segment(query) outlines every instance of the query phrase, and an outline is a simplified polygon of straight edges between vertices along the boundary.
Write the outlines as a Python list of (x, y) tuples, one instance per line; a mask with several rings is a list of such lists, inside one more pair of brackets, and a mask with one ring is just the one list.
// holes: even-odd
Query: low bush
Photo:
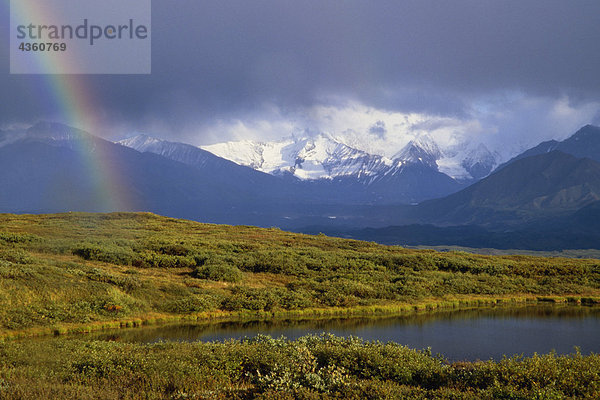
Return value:
[(221, 281), (235, 283), (240, 282), (243, 276), (242, 272), (237, 267), (225, 264), (216, 262), (205, 264), (199, 267), (196, 267), (192, 275), (196, 278), (201, 279), (206, 279), (216, 281)]
[(262, 336), (247, 339), (207, 343), (162, 342), (150, 344), (72, 340), (23, 341), (0, 344), (0, 398), (58, 398), (65, 399), (98, 398), (108, 399), (129, 398), (306, 399), (595, 399), (600, 398), (600, 356), (575, 354), (560, 356), (550, 354), (526, 358), (514, 357), (499, 361), (449, 363), (424, 351), (416, 351), (394, 343), (367, 342), (356, 338), (342, 338), (330, 335), (302, 337), (293, 341)]

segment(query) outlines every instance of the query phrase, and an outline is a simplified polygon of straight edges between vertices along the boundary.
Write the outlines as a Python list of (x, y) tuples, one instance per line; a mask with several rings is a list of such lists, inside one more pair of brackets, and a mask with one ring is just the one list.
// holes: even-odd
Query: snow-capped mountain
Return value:
[(423, 135), (416, 139), (411, 141), (397, 153), (393, 157), (394, 160), (400, 160), (406, 163), (421, 163), (437, 170), (438, 168), (437, 161), (443, 157), (442, 153), (437, 144), (433, 140), (432, 138), (427, 135)]
[(450, 176), (459, 181), (466, 182), (482, 179), (491, 173), (498, 164), (501, 158), (497, 152), (492, 153), (485, 145), (481, 144), (470, 143), (465, 145), (455, 146), (445, 149), (441, 157), (436, 161), (440, 171)]
[(301, 179), (330, 179), (344, 177), (355, 177), (364, 182), (371, 183), (387, 175), (394, 174), (405, 165), (422, 165), (445, 174), (454, 179), (465, 182), (481, 179), (489, 174), (498, 163), (498, 156), (492, 153), (482, 144), (475, 145), (469, 144), (443, 149), (428, 135), (422, 135), (412, 140), (390, 158), (380, 155), (370, 153), (343, 143), (342, 139), (322, 134), (316, 136), (299, 138), (291, 137), (280, 141), (268, 142), (243, 141), (219, 143), (201, 148), (231, 161), (274, 175), (290, 174)]
[(462, 157), (463, 159), (461, 165), (473, 178), (480, 179), (485, 177), (490, 174), (498, 163), (498, 155), (494, 155), (485, 145), (480, 144), (466, 152), (466, 157)]
[(370, 180), (388, 173), (390, 169), (398, 167), (397, 163), (387, 158), (377, 155), (373, 155), (346, 145), (326, 135), (319, 135), (314, 137), (292, 138), (274, 142), (263, 142), (243, 141), (222, 143), (202, 147), (203, 149), (242, 165), (248, 166), (260, 171), (276, 175), (292, 175), (304, 180), (329, 179), (352, 176), (364, 180)]

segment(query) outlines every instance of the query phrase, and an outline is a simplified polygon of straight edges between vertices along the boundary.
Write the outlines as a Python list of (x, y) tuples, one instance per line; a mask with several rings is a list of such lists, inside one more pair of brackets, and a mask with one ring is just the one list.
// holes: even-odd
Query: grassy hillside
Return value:
[(277, 314), (281, 313), (384, 312), (420, 309), (442, 306), (455, 307), (466, 304), (539, 298), (591, 302), (600, 295), (600, 261), (591, 259), (571, 259), (518, 256), (485, 256), (458, 252), (440, 253), (429, 250), (414, 250), (343, 239), (287, 233), (279, 230), (205, 224), (162, 217), (146, 213), (124, 213), (102, 214), (69, 213), (50, 215), (0, 215), (0, 335), (62, 332), (68, 330), (87, 330), (163, 319), (200, 318), (247, 313)]

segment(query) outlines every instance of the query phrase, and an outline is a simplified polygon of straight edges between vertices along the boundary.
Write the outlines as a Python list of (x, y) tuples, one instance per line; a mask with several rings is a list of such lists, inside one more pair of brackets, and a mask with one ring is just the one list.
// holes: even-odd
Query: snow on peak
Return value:
[(472, 177), (476, 179), (480, 179), (488, 175), (498, 164), (497, 159), (498, 159), (497, 155), (492, 154), (486, 146), (480, 143), (478, 146), (470, 150), (464, 158), (461, 164)]
[(390, 158), (377, 154), (373, 154), (347, 144), (343, 137), (337, 138), (324, 134), (297, 137), (291, 136), (283, 140), (270, 142), (261, 142), (249, 140), (214, 144), (201, 148), (226, 159), (274, 175), (290, 174), (302, 179), (329, 179), (345, 176), (353, 176), (370, 181), (376, 180), (395, 171), (406, 164), (421, 164), (440, 171), (458, 180), (466, 180), (479, 179), (489, 174), (498, 163), (499, 155), (491, 153), (483, 144), (464, 142), (442, 149), (430, 135), (422, 134), (412, 139)]
[(500, 155), (496, 153), (492, 153), (484, 144), (478, 143), (463, 143), (452, 147), (445, 150), (442, 158), (438, 160), (439, 171), (444, 173), (460, 181), (476, 179), (480, 179), (488, 175), (498, 164), (500, 159)]
[[(345, 177), (353, 177), (367, 183), (373, 182), (396, 172), (404, 166), (411, 164), (420, 164), (439, 171), (459, 180), (479, 179), (489, 174), (496, 165), (499, 156), (490, 152), (483, 144), (463, 143), (442, 149), (430, 135), (423, 134), (411, 140), (390, 158), (362, 150), (344, 143), (342, 138), (335, 138), (326, 134), (316, 134), (301, 136), (290, 136), (281, 140), (268, 142), (247, 140), (227, 142), (204, 146), (200, 148), (220, 157), (257, 170), (274, 175), (291, 175), (303, 180), (330, 179)], [(183, 159), (191, 157), (191, 147), (196, 147), (179, 143), (173, 143), (140, 134), (117, 142), (142, 152), (147, 151), (172, 157), (176, 154)]]
[(276, 175), (290, 174), (302, 179), (330, 179), (345, 176), (365, 177), (375, 174), (377, 170), (392, 164), (391, 160), (381, 156), (373, 155), (346, 145), (325, 134), (304, 137), (289, 137), (280, 141), (268, 142), (243, 141), (222, 143), (202, 147), (203, 149), (242, 165), (248, 166), (264, 172)]
[(125, 139), (116, 142), (124, 146), (132, 148), (142, 152), (146, 151), (149, 147), (158, 144), (166, 142), (160, 139), (149, 136), (145, 134), (138, 134), (138, 135)]
[(408, 144), (392, 157), (395, 160), (401, 160), (408, 163), (423, 163), (433, 168), (437, 168), (437, 160), (442, 158), (442, 153), (435, 141), (428, 135), (422, 135), (417, 138), (409, 142)]

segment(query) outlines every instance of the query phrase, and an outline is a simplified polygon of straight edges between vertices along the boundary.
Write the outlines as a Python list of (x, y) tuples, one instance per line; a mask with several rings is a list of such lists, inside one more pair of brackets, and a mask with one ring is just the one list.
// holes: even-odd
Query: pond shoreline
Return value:
[(522, 305), (549, 304), (565, 304), (583, 306), (595, 306), (600, 305), (600, 297), (596, 296), (569, 295), (559, 296), (535, 296), (537, 295), (459, 297), (448, 299), (430, 299), (410, 304), (405, 303), (368, 306), (316, 308), (310, 308), (298, 310), (255, 311), (230, 312), (221, 310), (180, 315), (159, 314), (154, 313), (128, 318), (87, 323), (67, 324), (62, 324), (43, 327), (37, 327), (16, 331), (0, 331), (0, 342), (13, 339), (22, 339), (36, 337), (69, 335), (74, 334), (88, 334), (94, 332), (125, 328), (137, 328), (147, 326), (154, 326), (188, 322), (201, 322), (214, 323), (250, 320), (272, 320), (288, 318), (314, 319), (332, 317), (363, 317), (386, 316), (400, 316), (441, 311)]

